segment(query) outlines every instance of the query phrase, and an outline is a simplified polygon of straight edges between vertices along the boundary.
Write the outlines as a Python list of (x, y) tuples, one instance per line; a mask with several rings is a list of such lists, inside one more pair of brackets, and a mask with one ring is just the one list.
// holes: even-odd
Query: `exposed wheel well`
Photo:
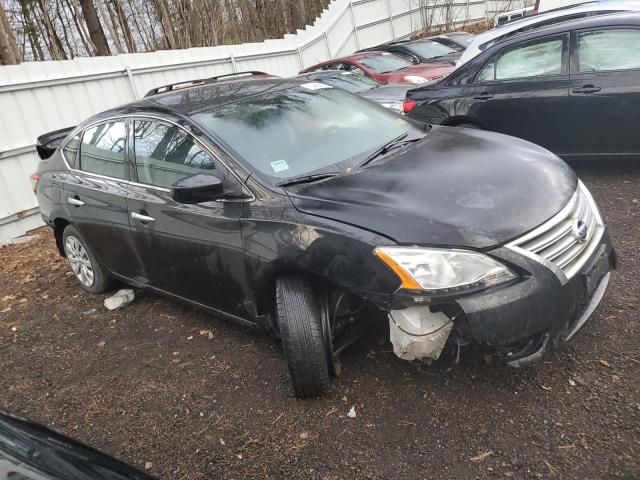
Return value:
[(56, 245), (61, 256), (66, 257), (64, 250), (63, 243), (62, 244), (63, 233), (65, 229), (71, 223), (66, 220), (62, 218), (56, 218), (53, 223), (54, 237), (55, 237)]

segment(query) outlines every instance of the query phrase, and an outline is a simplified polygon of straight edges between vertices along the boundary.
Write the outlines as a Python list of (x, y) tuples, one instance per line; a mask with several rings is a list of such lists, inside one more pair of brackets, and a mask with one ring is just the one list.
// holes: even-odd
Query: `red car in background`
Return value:
[(449, 74), (455, 67), (440, 63), (422, 63), (416, 65), (405, 59), (389, 52), (373, 51), (367, 51), (349, 56), (324, 62), (300, 71), (300, 74), (326, 70), (339, 70), (362, 74), (382, 84), (395, 83), (405, 83), (422, 84), (437, 80)]

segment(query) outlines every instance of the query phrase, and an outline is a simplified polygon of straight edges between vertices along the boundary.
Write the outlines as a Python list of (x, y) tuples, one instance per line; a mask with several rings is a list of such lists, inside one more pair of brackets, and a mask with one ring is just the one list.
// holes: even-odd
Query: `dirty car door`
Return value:
[(566, 151), (566, 134), (565, 129), (568, 118), (568, 44), (567, 35), (558, 35), (510, 46), (499, 52), (480, 71), (473, 85), (467, 92), (469, 106), (469, 117), (478, 119), (486, 129), (522, 138), (538, 144), (558, 154)]
[(210, 201), (198, 204), (185, 204), (174, 201), (169, 188), (179, 180), (198, 173), (210, 173), (222, 179), (225, 191), (242, 191), (242, 186), (235, 176), (187, 130), (175, 124), (152, 119), (136, 118), (133, 122), (132, 154), (135, 161), (136, 184), (132, 185), (128, 199), (130, 224), (141, 268), (134, 279), (164, 291), (234, 315), (242, 315), (244, 275), (244, 264), (240, 223), (242, 200)]
[(572, 40), (572, 66), (570, 90), (570, 111), (572, 119), (568, 136), (573, 140), (570, 153), (576, 156), (606, 155), (640, 156), (640, 138), (637, 133), (640, 115), (640, 29), (629, 27), (623, 28), (602, 28), (574, 32)]
[(129, 166), (126, 154), (126, 136), (127, 124), (125, 120), (112, 120), (90, 126), (70, 140), (62, 151), (69, 168), (64, 174), (63, 187), (64, 200), (71, 223), (75, 226), (102, 264), (113, 273), (128, 277), (132, 274), (135, 268), (133, 264), (134, 250), (129, 227), (126, 197), (129, 180)]

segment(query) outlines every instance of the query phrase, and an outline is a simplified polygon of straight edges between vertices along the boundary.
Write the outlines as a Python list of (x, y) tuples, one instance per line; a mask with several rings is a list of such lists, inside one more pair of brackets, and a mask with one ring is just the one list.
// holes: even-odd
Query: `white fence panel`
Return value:
[(29, 187), (28, 177), (36, 169), (38, 160), (34, 147), (37, 136), (46, 132), (74, 125), (95, 113), (139, 98), (152, 88), (166, 84), (248, 70), (259, 70), (282, 76), (294, 75), (303, 68), (328, 59), (349, 54), (358, 49), (408, 36), (422, 26), (423, 18), (430, 18), (432, 27), (451, 19), (458, 23), (477, 21), (503, 10), (521, 6), (525, 0), (458, 0), (448, 10), (441, 5), (424, 8), (425, 0), (334, 0), (313, 25), (281, 38), (246, 44), (197, 48), (60, 61), (32, 62), (20, 65), (0, 67), (0, 201), (0, 243), (40, 224), (36, 199)]

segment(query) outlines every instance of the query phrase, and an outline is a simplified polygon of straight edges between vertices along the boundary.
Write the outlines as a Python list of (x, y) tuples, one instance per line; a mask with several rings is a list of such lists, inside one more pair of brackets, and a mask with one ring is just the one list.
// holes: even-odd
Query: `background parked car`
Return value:
[(451, 32), (430, 37), (427, 39), (437, 42), (454, 49), (459, 52), (463, 52), (470, 44), (475, 36), (476, 35), (466, 32), (459, 31), (461, 32)]
[(414, 64), (427, 63), (442, 63), (455, 65), (456, 60), (460, 59), (461, 53), (457, 50), (438, 42), (426, 39), (412, 41), (404, 40), (379, 45), (362, 51), (374, 51), (372, 50), (391, 52), (409, 61)]
[(381, 84), (396, 83), (422, 84), (442, 78), (453, 70), (453, 66), (442, 64), (423, 64), (415, 65), (409, 61), (394, 54), (387, 52), (371, 51), (369, 52), (357, 53), (353, 55), (324, 62), (302, 70), (300, 74), (326, 70), (337, 70), (354, 72), (369, 77)]
[(562, 9), (529, 17), (500, 26), (477, 35), (459, 59), (459, 65), (464, 64), (491, 46), (507, 38), (536, 28), (540, 28), (567, 21), (598, 15), (628, 11), (640, 10), (640, 2), (635, 0), (623, 0), (589, 4), (572, 8)]
[(404, 109), (408, 116), (428, 123), (470, 126), (517, 136), (543, 146), (564, 157), (603, 155), (640, 155), (640, 138), (637, 133), (640, 122), (640, 13), (597, 16), (563, 23), (517, 36), (493, 46), (437, 84), (408, 91)]
[(411, 88), (415, 88), (410, 84), (394, 84), (382, 85), (367, 77), (350, 72), (333, 70), (302, 74), (298, 78), (305, 78), (309, 80), (316, 81), (349, 91), (399, 113), (403, 113), (403, 103), (407, 91)]

